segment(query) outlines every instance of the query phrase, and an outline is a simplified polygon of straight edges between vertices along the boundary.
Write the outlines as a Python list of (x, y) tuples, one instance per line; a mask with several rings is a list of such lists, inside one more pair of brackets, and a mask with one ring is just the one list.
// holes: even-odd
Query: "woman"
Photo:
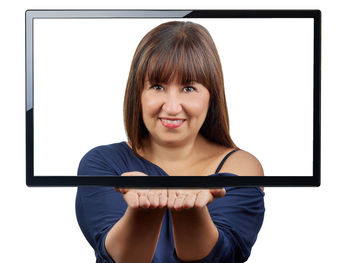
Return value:
[[(80, 162), (78, 175), (98, 175), (145, 176), (149, 175), (168, 176), (184, 175), (215, 176), (219, 174), (235, 176), (263, 176), (263, 170), (258, 160), (251, 154), (238, 148), (232, 141), (229, 134), (229, 123), (225, 97), (223, 75), (219, 58), (214, 42), (206, 29), (198, 24), (187, 22), (169, 22), (160, 25), (149, 32), (141, 41), (136, 50), (131, 67), (124, 99), (124, 123), (129, 141), (96, 147), (87, 153)], [(76, 211), (79, 224), (86, 238), (95, 250), (97, 262), (137, 263), (146, 262), (160, 263), (183, 262), (243, 262), (247, 260), (262, 224), (264, 215), (264, 192), (258, 187), (228, 187), (221, 189), (123, 189), (108, 187), (79, 187), (76, 202)]]

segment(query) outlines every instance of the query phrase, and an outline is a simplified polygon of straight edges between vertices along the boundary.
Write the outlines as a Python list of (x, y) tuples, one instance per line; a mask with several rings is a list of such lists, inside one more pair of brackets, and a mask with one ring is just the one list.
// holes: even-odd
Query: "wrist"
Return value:
[(178, 210), (178, 211), (174, 209), (170, 209), (171, 216), (174, 217), (184, 217), (193, 218), (195, 221), (195, 218), (203, 218), (203, 216), (208, 215), (210, 216), (207, 206), (205, 206), (200, 208), (194, 207), (187, 209)]
[(131, 217), (133, 220), (142, 221), (146, 221), (144, 220), (159, 218), (157, 217), (163, 218), (164, 214), (166, 210), (166, 207), (162, 208), (154, 208), (156, 209), (148, 208), (136, 208), (128, 207), (125, 213), (126, 216), (127, 214), (127, 217)]

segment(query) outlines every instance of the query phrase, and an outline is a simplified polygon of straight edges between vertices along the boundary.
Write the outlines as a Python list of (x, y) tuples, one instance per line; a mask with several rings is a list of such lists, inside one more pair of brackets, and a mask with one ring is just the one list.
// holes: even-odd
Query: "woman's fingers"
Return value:
[(193, 208), (195, 206), (195, 202), (197, 198), (197, 194), (200, 192), (198, 190), (194, 190), (190, 189), (191, 190), (168, 190), (168, 208), (171, 209), (175, 209), (176, 211), (180, 211), (180, 210)]
[(126, 172), (121, 174), (121, 176), (148, 176), (147, 174), (137, 171), (129, 171), (131, 172)]
[(198, 208), (202, 208), (212, 202), (216, 198), (220, 198), (225, 196), (226, 192), (224, 188), (216, 189), (180, 189), (156, 189), (158, 190), (152, 189), (145, 190), (143, 189), (135, 189), (115, 188), (115, 190), (122, 193), (127, 204), (132, 207), (137, 208), (149, 208), (153, 209), (158, 208), (162, 208), (166, 206), (170, 209), (175, 209), (177, 212), (183, 209)]
[(143, 191), (139, 193), (139, 207), (144, 208), (149, 208), (150, 206), (150, 202), (148, 198), (148, 193)]
[(147, 196), (150, 203), (150, 208), (157, 208), (159, 205), (159, 196), (160, 192), (158, 191), (148, 191), (148, 196)]
[(211, 194), (208, 190), (202, 190), (198, 192), (194, 207), (195, 206), (197, 208), (202, 208), (212, 201), (213, 198)]
[(167, 205), (169, 209), (174, 209), (177, 211), (183, 210), (184, 209), (188, 209), (196, 207), (197, 208), (201, 208), (205, 206), (213, 200), (213, 197), (209, 190), (205, 189), (201, 190), (196, 189), (182, 190), (178, 189), (176, 190), (168, 190), (168, 200)]
[(129, 207), (134, 208), (139, 208), (139, 196), (136, 192), (132, 191), (131, 191), (127, 192), (127, 193), (123, 195), (125, 201), (128, 205)]
[(127, 202), (128, 206), (130, 206), (134, 208), (152, 208), (150, 209), (161, 208), (167, 206), (167, 190), (154, 190), (134, 189), (128, 189), (127, 193), (123, 195), (126, 202)]
[(183, 209), (184, 201), (186, 196), (183, 194), (181, 193), (177, 195), (175, 200), (174, 203), (174, 209), (177, 211), (179, 211)]
[(224, 196), (225, 196), (226, 192), (225, 188), (222, 188), (218, 189), (210, 189), (210, 193), (212, 194), (214, 198), (220, 198)]
[(183, 204), (183, 208), (186, 209), (188, 209), (193, 208), (197, 197), (198, 196), (194, 193), (190, 193), (192, 194), (188, 194), (184, 200)]
[[(194, 207), (201, 208), (205, 206), (211, 202), (216, 198), (220, 198), (225, 196), (226, 192), (224, 188), (218, 189), (166, 189), (156, 190), (152, 189), (148, 190), (140, 189), (133, 189), (114, 187), (115, 191), (119, 192), (123, 195), (125, 200), (129, 206), (136, 208), (162, 208), (166, 206), (170, 209), (174, 209), (178, 211), (184, 209), (189, 209)], [(122, 176), (147, 176), (147, 174), (137, 171), (133, 171), (129, 172), (126, 172), (120, 175)]]
[[(115, 187), (114, 188), (115, 191), (120, 193), (123, 194), (124, 199), (128, 205), (129, 206), (133, 208), (138, 208), (142, 205), (143, 206), (147, 206), (148, 203), (144, 198), (143, 196), (142, 201), (141, 205), (140, 203), (140, 199), (141, 193), (145, 191), (143, 190), (131, 189), (127, 188)], [(126, 172), (121, 174), (121, 176), (147, 176), (147, 174), (137, 171), (132, 171), (130, 172)]]
[(167, 192), (167, 206), (169, 209), (173, 209), (174, 207), (175, 202), (176, 198), (176, 190), (170, 189)]
[(114, 189), (117, 193), (118, 192), (122, 194), (125, 194), (131, 189), (123, 188), (114, 187)]
[(214, 201), (215, 198), (220, 198), (225, 196), (226, 192), (225, 188), (219, 188), (221, 189), (216, 189), (202, 190), (198, 193), (197, 198), (195, 203), (195, 207), (200, 208), (201, 208), (207, 205), (213, 201)]
[(167, 200), (168, 202), (167, 194), (167, 190), (165, 189), (166, 190), (161, 190), (161, 192), (159, 196), (159, 208), (163, 208), (163, 207), (167, 206)]

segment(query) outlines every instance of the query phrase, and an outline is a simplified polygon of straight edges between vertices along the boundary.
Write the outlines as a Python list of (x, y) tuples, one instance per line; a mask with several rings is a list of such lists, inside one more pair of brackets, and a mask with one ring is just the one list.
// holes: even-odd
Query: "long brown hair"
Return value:
[(174, 21), (161, 24), (153, 29), (143, 37), (136, 50), (133, 58), (127, 83), (124, 100), (124, 123), (127, 135), (132, 144), (133, 151), (137, 154), (137, 148), (142, 148), (142, 140), (148, 133), (142, 118), (141, 96), (146, 76), (151, 83), (167, 83), (176, 77), (180, 84), (185, 85), (194, 81), (199, 83), (206, 87), (210, 94), (210, 99), (209, 106), (206, 118), (199, 132), (207, 139), (220, 145), (232, 148), (239, 149), (233, 142), (229, 133), (229, 121), (224, 89), (224, 85), (223, 74), (221, 64), (216, 47), (208, 31), (201, 25), (191, 22), (184, 22)]

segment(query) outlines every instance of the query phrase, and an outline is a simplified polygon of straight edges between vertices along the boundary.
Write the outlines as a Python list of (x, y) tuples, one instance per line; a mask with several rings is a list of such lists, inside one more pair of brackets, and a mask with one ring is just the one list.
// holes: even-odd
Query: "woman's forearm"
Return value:
[(164, 214), (166, 208), (148, 209), (135, 209), (129, 207), (122, 218), (113, 226), (107, 235), (105, 242), (105, 246), (108, 253), (116, 263), (147, 263), (151, 262), (156, 248), (162, 221)]
[(172, 210), (171, 212), (173, 227), (174, 242), (177, 255), (180, 260), (189, 261), (199, 260), (205, 258), (211, 251), (214, 247), (218, 239), (219, 235), (218, 231), (210, 216), (209, 212), (206, 206), (202, 208), (195, 208), (179, 211)]

